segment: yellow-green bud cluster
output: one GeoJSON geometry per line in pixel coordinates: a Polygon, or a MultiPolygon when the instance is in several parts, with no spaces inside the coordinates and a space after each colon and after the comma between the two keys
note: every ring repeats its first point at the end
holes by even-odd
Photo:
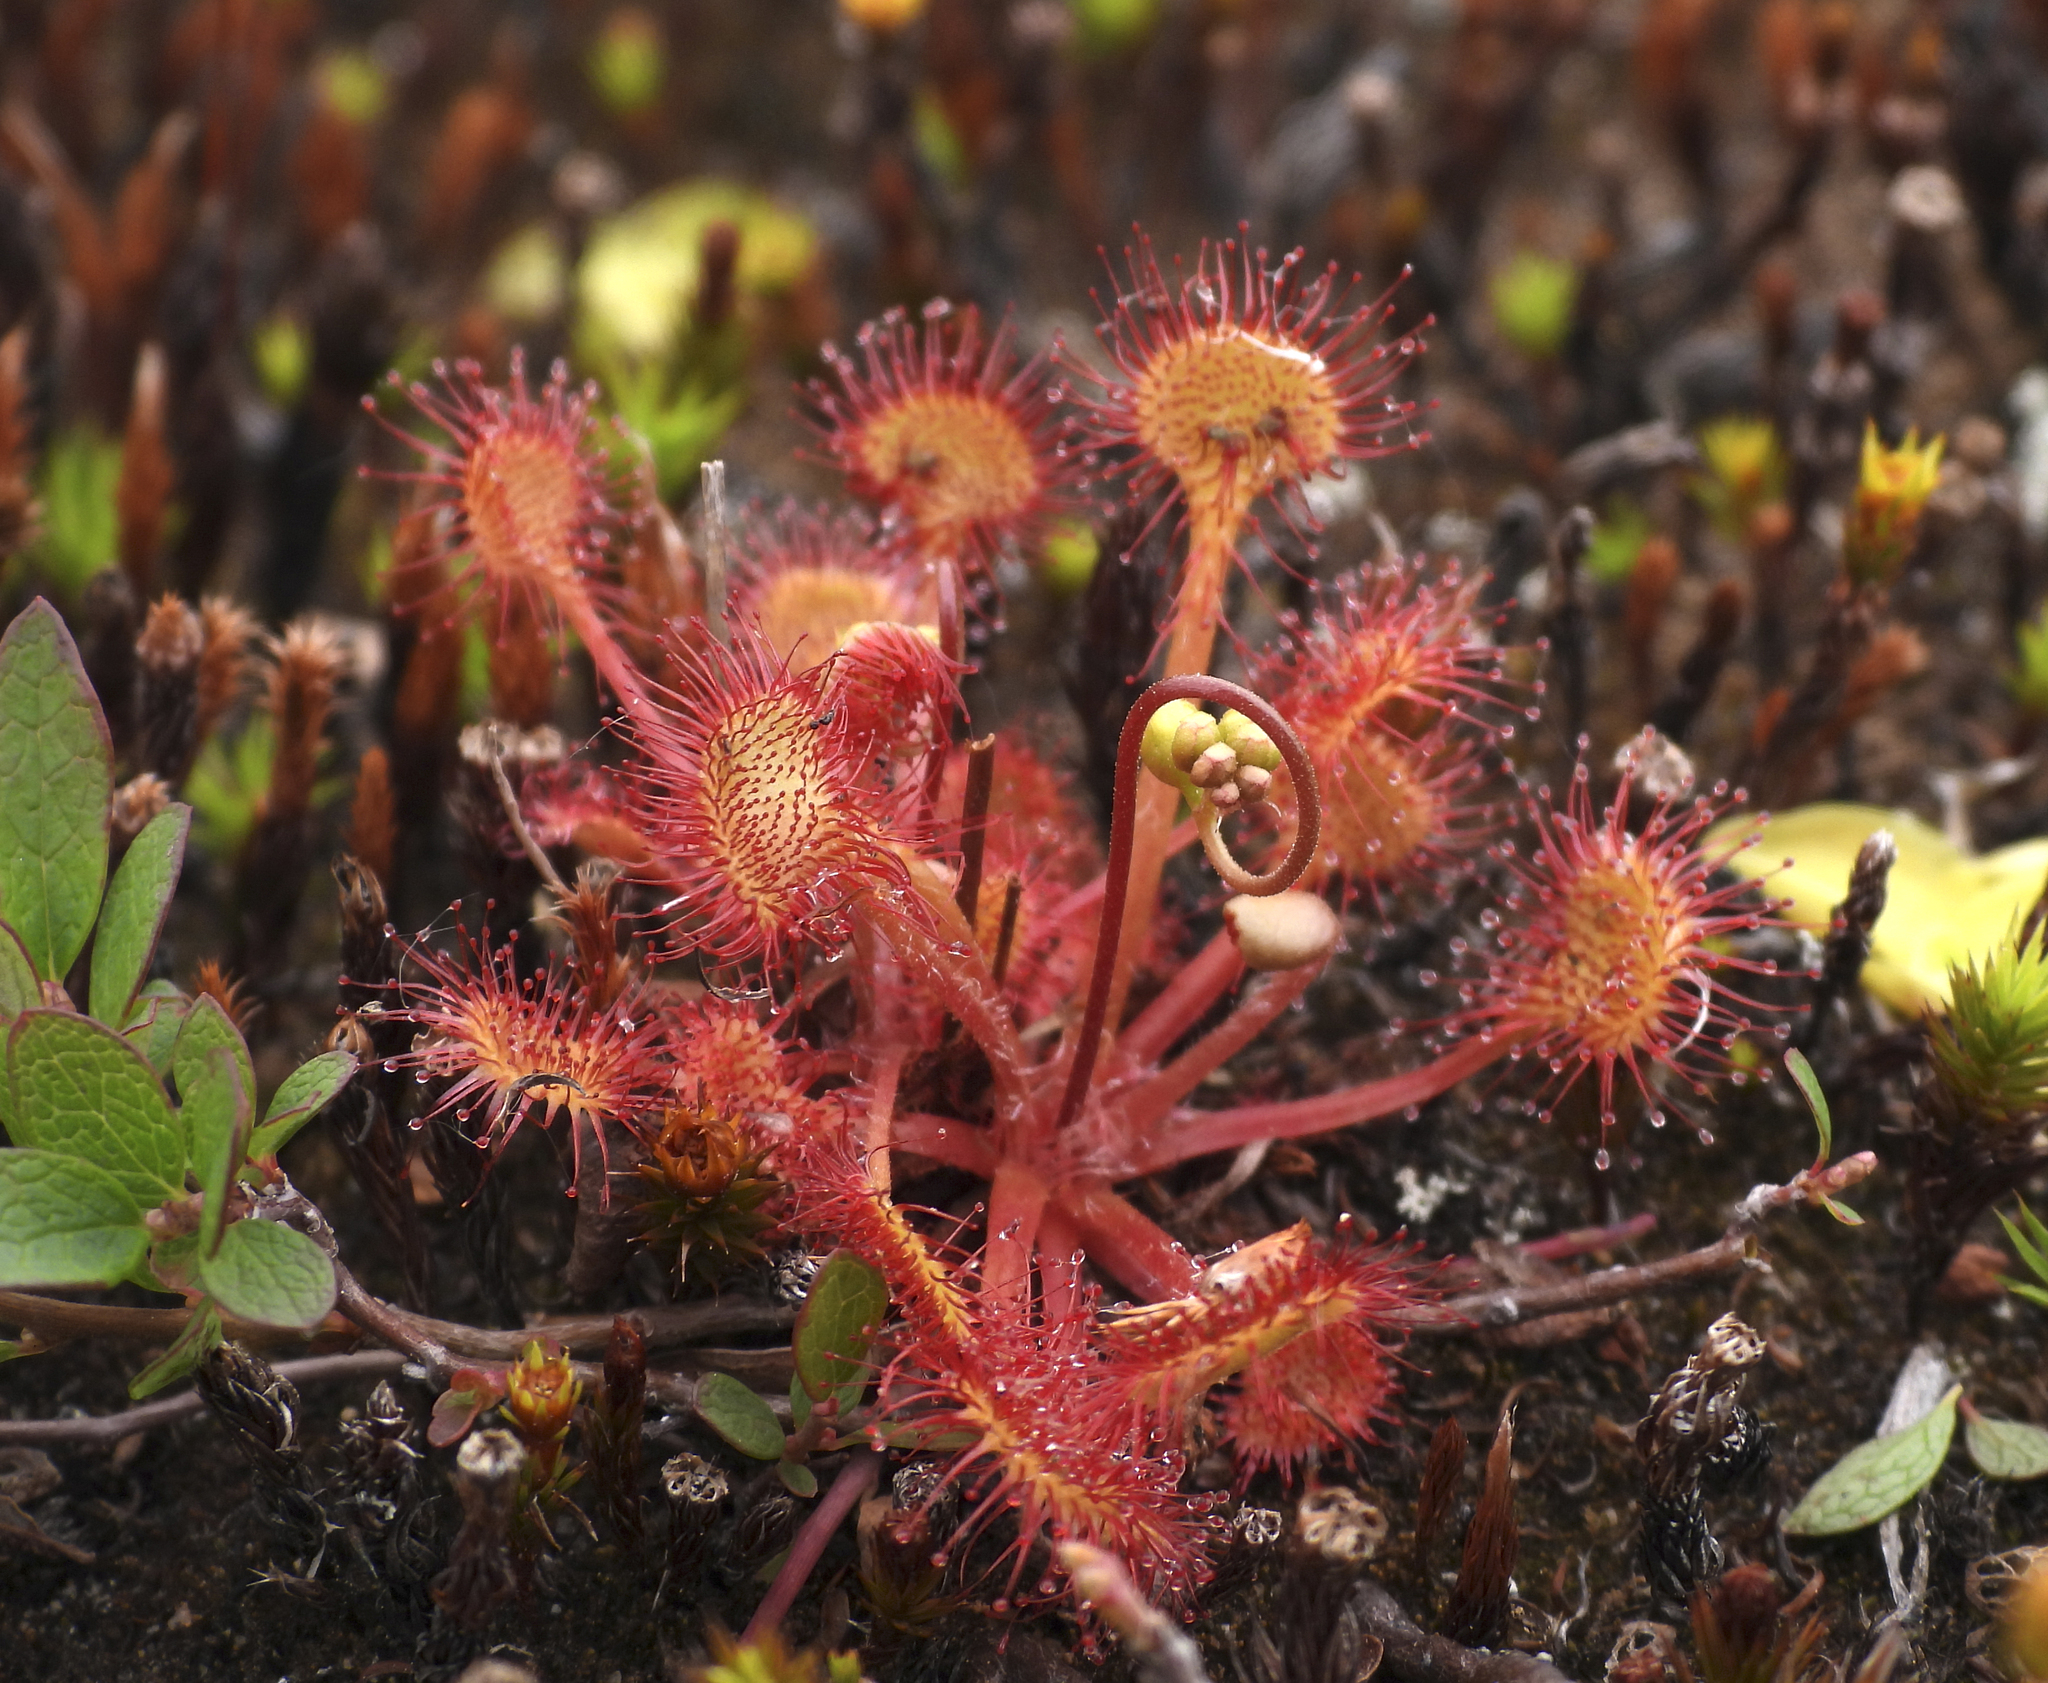
{"type": "Polygon", "coordinates": [[[1233,709],[1213,719],[1191,700],[1174,700],[1161,706],[1146,726],[1141,754],[1148,771],[1182,792],[1198,808],[1205,803],[1220,814],[1260,805],[1270,795],[1274,773],[1283,761],[1276,744],[1253,721],[1233,709]]]}

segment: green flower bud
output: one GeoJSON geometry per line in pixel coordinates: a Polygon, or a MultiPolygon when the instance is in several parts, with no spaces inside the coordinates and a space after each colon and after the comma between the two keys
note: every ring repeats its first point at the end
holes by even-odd
{"type": "Polygon", "coordinates": [[[1193,798],[1197,790],[1187,774],[1198,758],[1217,742],[1217,726],[1192,699],[1181,698],[1164,703],[1148,721],[1141,742],[1141,759],[1151,774],[1193,798]]]}
{"type": "Polygon", "coordinates": [[[1243,714],[1232,710],[1225,712],[1217,723],[1217,734],[1231,749],[1240,763],[1271,773],[1281,766],[1283,758],[1277,746],[1263,730],[1243,714]]]}

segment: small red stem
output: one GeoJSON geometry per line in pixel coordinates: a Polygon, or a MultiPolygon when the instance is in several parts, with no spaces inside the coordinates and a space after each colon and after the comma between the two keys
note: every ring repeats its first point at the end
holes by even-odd
{"type": "Polygon", "coordinates": [[[999,1161],[992,1178],[982,1274],[983,1294],[989,1298],[1004,1301],[1021,1310],[1028,1304],[1030,1264],[1050,1192],[1044,1180],[1030,1164],[1011,1157],[999,1161]]]}
{"type": "Polygon", "coordinates": [[[1041,1217],[1038,1256],[1041,1290],[1041,1321],[1047,1327],[1063,1326],[1079,1315],[1082,1305],[1080,1268],[1075,1259],[1085,1253],[1085,1245],[1056,1202],[1048,1204],[1041,1217]]]}
{"type": "Polygon", "coordinates": [[[1168,1115],[1174,1106],[1210,1074],[1247,1045],[1303,993],[1321,972],[1320,962],[1267,976],[1235,1011],[1167,1067],[1114,1099],[1115,1132],[1122,1140],[1134,1143],[1168,1115]]]}
{"type": "Polygon", "coordinates": [[[796,1534],[782,1565],[742,1635],[742,1646],[751,1645],[778,1628],[840,1524],[876,1484],[882,1462],[878,1452],[864,1447],[853,1454],[796,1534]]]}
{"type": "Polygon", "coordinates": [[[1198,1283],[1200,1271],[1186,1249],[1099,1178],[1089,1177],[1066,1182],[1059,1191],[1062,1223],[1069,1223],[1093,1265],[1149,1300],[1161,1300],[1188,1295],[1198,1283]]]}
{"type": "Polygon", "coordinates": [[[1127,1069],[1155,1063],[1236,981],[1244,966],[1235,938],[1226,930],[1219,932],[1122,1031],[1117,1040],[1118,1061],[1127,1069]]]}
{"type": "Polygon", "coordinates": [[[891,1146],[985,1178],[992,1178],[998,1157],[989,1130],[951,1118],[918,1112],[896,1114],[891,1125],[891,1146]]]}
{"type": "Polygon", "coordinates": [[[1510,1042],[1474,1038],[1463,1042],[1419,1069],[1312,1098],[1217,1110],[1180,1112],[1169,1135],[1130,1164],[1129,1174],[1151,1173],[1200,1156],[1232,1151],[1251,1143],[1310,1136],[1392,1115],[1436,1097],[1513,1050],[1510,1042]]]}
{"type": "Polygon", "coordinates": [[[1280,892],[1297,880],[1313,859],[1320,839],[1321,809],[1316,774],[1304,744],[1283,717],[1261,697],[1243,687],[1206,674],[1190,673],[1155,682],[1138,698],[1126,716],[1119,741],[1111,835],[1102,913],[1087,999],[1064,1092],[1048,1132],[1055,1137],[1070,1127],[1081,1109],[1101,1049],[1128,893],[1138,799],[1140,753],[1145,727],[1161,706],[1178,699],[1217,703],[1243,713],[1272,740],[1281,753],[1295,785],[1298,817],[1293,845],[1280,867],[1258,878],[1246,891],[1261,895],[1280,892]]]}

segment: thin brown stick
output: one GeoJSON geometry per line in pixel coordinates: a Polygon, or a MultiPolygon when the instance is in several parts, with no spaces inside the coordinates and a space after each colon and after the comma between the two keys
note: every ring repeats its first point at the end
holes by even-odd
{"type": "MultiPolygon", "coordinates": [[[[136,1406],[110,1415],[52,1419],[0,1420],[0,1447],[38,1444],[111,1445],[132,1434],[187,1418],[203,1411],[203,1401],[196,1390],[136,1406]]],[[[328,1380],[377,1377],[400,1370],[406,1358],[395,1350],[367,1350],[335,1355],[314,1356],[273,1364],[274,1373],[298,1386],[328,1380]]]]}
{"type": "Polygon", "coordinates": [[[1824,1168],[1805,1170],[1785,1185],[1759,1185],[1737,1206],[1723,1236],[1709,1245],[1655,1263],[1608,1268],[1552,1285],[1528,1288],[1501,1288],[1463,1294],[1447,1300],[1411,1324],[1421,1334],[1454,1334],[1478,1328],[1496,1329],[1558,1313],[1602,1307],[1641,1295],[1667,1291],[1735,1270],[1757,1259],[1756,1232],[1770,1214],[1833,1196],[1862,1181],[1878,1167],[1876,1155],[1865,1150],[1824,1168]]]}

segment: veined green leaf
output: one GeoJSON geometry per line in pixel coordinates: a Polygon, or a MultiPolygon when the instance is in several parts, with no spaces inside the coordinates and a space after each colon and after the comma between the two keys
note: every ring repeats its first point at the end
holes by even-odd
{"type": "Polygon", "coordinates": [[[186,1150],[182,1128],[156,1077],[139,1053],[115,1031],[76,1013],[38,1008],[21,1014],[10,1031],[8,1058],[13,1101],[8,1127],[17,1144],[81,1158],[113,1175],[145,1209],[184,1193],[186,1150]]]}
{"type": "Polygon", "coordinates": [[[91,1013],[102,1022],[117,1026],[124,1022],[155,947],[179,877],[190,819],[190,807],[173,803],[155,816],[135,839],[115,871],[100,912],[94,944],[89,997],[91,1013]]]}
{"type": "Polygon", "coordinates": [[[41,978],[60,982],[77,957],[98,914],[107,868],[112,751],[108,730],[68,630],[51,604],[40,598],[16,618],[0,641],[0,916],[13,928],[41,978]]]}
{"type": "Polygon", "coordinates": [[[269,1221],[253,1219],[232,1223],[222,1235],[218,1251],[210,1258],[201,1255],[198,1272],[208,1292],[227,1313],[249,1321],[278,1326],[311,1327],[323,1319],[334,1303],[336,1287],[332,1264],[320,1247],[302,1233],[269,1221]]]}
{"type": "Polygon", "coordinates": [[[724,1373],[710,1373],[698,1384],[695,1396],[695,1410],[714,1431],[734,1449],[759,1461],[780,1461],[785,1445],[785,1435],[770,1405],[740,1381],[724,1373]]]}
{"type": "Polygon", "coordinates": [[[1964,1423],[1965,1448],[1974,1464],[1988,1477],[2004,1480],[2022,1481],[2048,1476],[2048,1430],[2026,1423],[1985,1417],[1971,1410],[1964,1423]]]}
{"type": "Polygon", "coordinates": [[[359,1065],[352,1053],[330,1050],[307,1061],[291,1073],[279,1087],[249,1145],[247,1155],[254,1160],[273,1155],[301,1129],[334,1100],[353,1077],[359,1065]]]}
{"type": "Polygon", "coordinates": [[[1933,1479],[1947,1453],[1954,1433],[1960,1385],[1952,1386],[1929,1413],[1911,1426],[1855,1447],[1824,1475],[1783,1522],[1785,1531],[1793,1535],[1830,1535],[1856,1530],[1877,1522],[1909,1501],[1933,1479]]]}
{"type": "Polygon", "coordinates": [[[140,1263],[148,1241],[143,1209],[120,1180],[90,1162],[48,1150],[0,1149],[0,1286],[112,1285],[140,1263]]]}

